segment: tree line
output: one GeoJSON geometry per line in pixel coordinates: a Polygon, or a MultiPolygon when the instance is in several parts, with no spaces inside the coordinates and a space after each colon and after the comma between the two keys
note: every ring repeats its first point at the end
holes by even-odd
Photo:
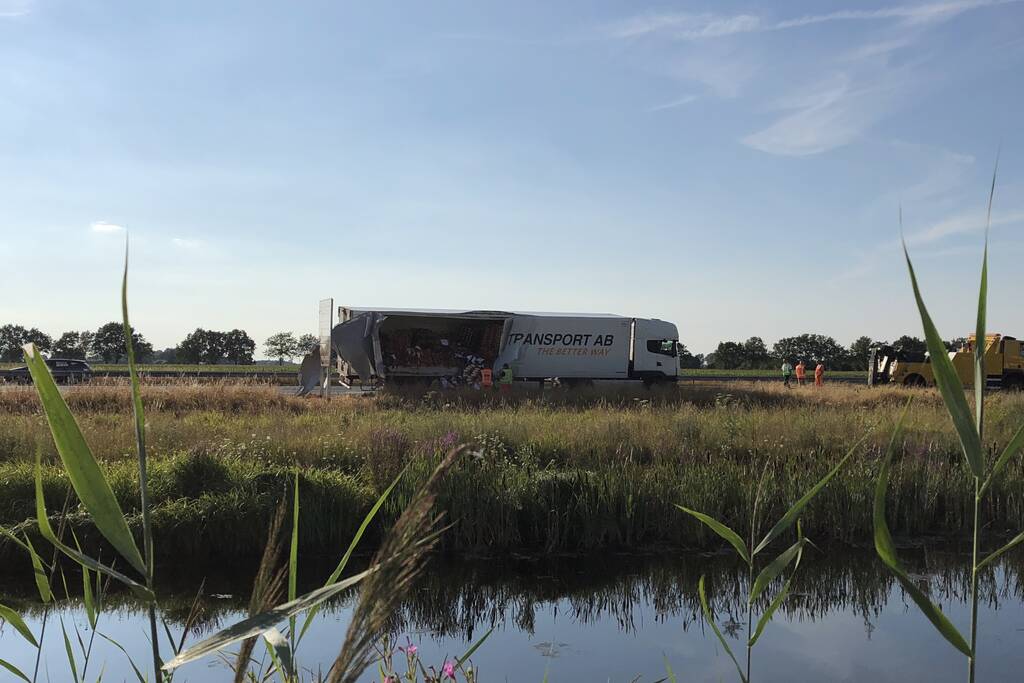
{"type": "MultiPolygon", "coordinates": [[[[96,361],[114,364],[125,362],[127,353],[122,322],[110,322],[93,331],[68,331],[55,338],[35,327],[28,328],[15,324],[0,325],[0,362],[17,362],[22,360],[22,345],[33,342],[47,357],[96,361]]],[[[132,337],[135,353],[140,362],[184,363],[191,364],[252,364],[257,344],[244,330],[217,331],[199,328],[188,334],[177,346],[157,350],[133,327],[132,337]]],[[[267,338],[263,346],[267,356],[281,363],[306,353],[319,345],[319,338],[311,334],[304,334],[297,337],[292,332],[279,332],[267,338]]]]}
{"type": "MultiPolygon", "coordinates": [[[[769,349],[760,337],[751,337],[745,341],[721,341],[713,352],[708,354],[692,354],[681,344],[679,356],[681,368],[709,368],[729,370],[744,369],[778,369],[784,360],[794,363],[800,360],[810,363],[822,362],[830,370],[867,370],[870,352],[873,347],[884,345],[892,346],[898,353],[914,356],[923,356],[927,350],[925,341],[916,337],[904,335],[892,342],[874,340],[867,336],[861,336],[851,343],[849,347],[844,347],[831,336],[808,333],[780,339],[769,349]]],[[[945,343],[950,350],[959,349],[965,342],[965,338],[956,338],[945,343]]]]}

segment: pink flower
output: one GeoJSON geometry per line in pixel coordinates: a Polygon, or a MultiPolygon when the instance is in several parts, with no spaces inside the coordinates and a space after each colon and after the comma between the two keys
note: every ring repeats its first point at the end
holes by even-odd
{"type": "Polygon", "coordinates": [[[411,656],[413,656],[417,653],[418,649],[418,647],[414,645],[409,645],[407,649],[407,653],[411,656]]]}
{"type": "Polygon", "coordinates": [[[446,661],[443,666],[442,671],[443,675],[448,678],[455,681],[455,667],[453,663],[449,661],[446,661]]]}

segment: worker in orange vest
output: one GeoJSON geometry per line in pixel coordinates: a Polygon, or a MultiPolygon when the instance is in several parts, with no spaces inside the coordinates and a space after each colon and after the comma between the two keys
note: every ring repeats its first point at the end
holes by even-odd
{"type": "Polygon", "coordinates": [[[798,385],[802,386],[805,384],[806,372],[806,367],[804,361],[800,360],[796,366],[795,371],[796,376],[798,385]]]}
{"type": "Polygon", "coordinates": [[[820,360],[815,369],[814,375],[815,379],[815,386],[819,387],[823,386],[824,366],[820,360]]]}
{"type": "Polygon", "coordinates": [[[488,368],[482,368],[481,371],[481,386],[486,390],[490,390],[493,386],[493,373],[492,369],[488,368]]]}

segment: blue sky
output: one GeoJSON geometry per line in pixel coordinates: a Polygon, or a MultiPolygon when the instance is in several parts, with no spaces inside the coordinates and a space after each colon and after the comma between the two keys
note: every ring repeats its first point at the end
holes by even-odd
{"type": "Polygon", "coordinates": [[[117,319],[119,267],[126,227],[132,239],[131,299],[134,324],[158,347],[174,344],[194,327],[246,329],[259,341],[278,329],[315,332],[318,298],[354,305],[613,312],[673,320],[691,350],[707,352],[720,340],[821,332],[847,343],[860,334],[889,339],[920,331],[898,245],[898,206],[940,332],[959,337],[972,326],[985,204],[995,156],[1002,149],[992,229],[990,328],[1024,336],[1018,292],[1024,255],[1024,138],[1024,2],[950,0],[904,4],[885,2],[581,2],[166,3],[0,0],[0,313],[0,319],[59,333],[117,319]]]}

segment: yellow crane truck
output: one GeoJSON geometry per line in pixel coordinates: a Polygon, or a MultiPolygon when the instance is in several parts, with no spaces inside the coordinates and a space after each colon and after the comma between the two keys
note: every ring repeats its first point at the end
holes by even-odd
{"type": "MultiPolygon", "coordinates": [[[[928,354],[916,356],[899,352],[892,347],[883,345],[872,349],[869,360],[868,385],[891,384],[916,387],[935,386],[934,375],[928,354]]],[[[1024,390],[1024,342],[1013,337],[996,334],[990,334],[985,337],[985,350],[984,354],[987,386],[1024,390]]],[[[975,335],[970,335],[964,345],[958,350],[949,352],[949,356],[958,375],[965,386],[972,386],[974,379],[974,361],[975,335]]]]}

